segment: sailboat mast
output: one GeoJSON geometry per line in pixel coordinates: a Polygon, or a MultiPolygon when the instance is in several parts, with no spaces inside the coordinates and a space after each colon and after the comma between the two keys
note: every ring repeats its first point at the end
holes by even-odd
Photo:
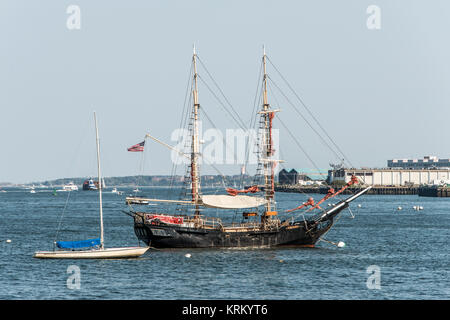
{"type": "Polygon", "coordinates": [[[193,128],[192,135],[191,158],[191,172],[192,194],[192,200],[196,205],[196,209],[195,214],[198,215],[199,213],[198,209],[199,197],[199,170],[198,165],[199,143],[198,115],[198,111],[200,107],[198,99],[198,88],[197,77],[198,79],[196,57],[197,59],[196,51],[194,45],[193,52],[193,64],[194,74],[193,78],[194,82],[193,97],[193,128]]]}
{"type": "Polygon", "coordinates": [[[94,111],[94,116],[96,133],[96,137],[97,159],[98,179],[99,201],[100,225],[100,248],[103,249],[104,247],[104,239],[103,220],[102,199],[102,191],[103,185],[102,187],[101,173],[100,160],[100,156],[99,139],[97,121],[96,114],[94,111]]]}

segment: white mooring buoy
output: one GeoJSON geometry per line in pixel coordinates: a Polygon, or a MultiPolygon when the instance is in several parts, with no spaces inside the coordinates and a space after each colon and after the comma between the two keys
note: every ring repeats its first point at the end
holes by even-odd
{"type": "Polygon", "coordinates": [[[360,204],[358,204],[358,208],[361,208],[363,206],[360,204]]]}
{"type": "Polygon", "coordinates": [[[341,241],[339,241],[337,245],[339,248],[345,247],[346,243],[345,245],[345,242],[341,241]]]}
{"type": "Polygon", "coordinates": [[[398,210],[402,210],[402,207],[400,206],[396,209],[398,210]]]}
{"type": "Polygon", "coordinates": [[[192,254],[189,253],[185,254],[186,259],[187,258],[190,258],[192,256],[190,255],[192,254]]]}
{"type": "Polygon", "coordinates": [[[8,240],[7,238],[6,243],[11,243],[12,242],[9,238],[8,240]]]}

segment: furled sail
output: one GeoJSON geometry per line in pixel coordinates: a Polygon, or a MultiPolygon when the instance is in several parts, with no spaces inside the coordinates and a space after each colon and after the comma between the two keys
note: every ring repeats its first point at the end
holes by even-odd
{"type": "Polygon", "coordinates": [[[202,195],[202,201],[204,206],[212,208],[231,209],[238,209],[253,208],[258,207],[264,205],[268,201],[263,198],[259,197],[255,197],[243,195],[229,196],[231,195],[202,195]]]}
{"type": "Polygon", "coordinates": [[[92,239],[76,241],[60,241],[56,242],[57,247],[63,249],[75,249],[93,247],[100,246],[100,238],[95,238],[97,239],[92,239]]]}

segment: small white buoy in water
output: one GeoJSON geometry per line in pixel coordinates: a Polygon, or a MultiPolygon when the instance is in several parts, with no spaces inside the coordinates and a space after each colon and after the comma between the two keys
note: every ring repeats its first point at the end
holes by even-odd
{"type": "Polygon", "coordinates": [[[400,206],[396,209],[398,210],[402,210],[402,207],[400,206]]]}
{"type": "Polygon", "coordinates": [[[7,238],[6,243],[11,243],[12,242],[9,238],[8,240],[7,238]]]}
{"type": "Polygon", "coordinates": [[[191,256],[192,255],[188,253],[186,254],[185,255],[186,258],[190,258],[191,256]]]}
{"type": "Polygon", "coordinates": [[[331,206],[330,202],[329,204],[328,202],[328,206],[331,206]]]}
{"type": "Polygon", "coordinates": [[[361,204],[358,204],[358,208],[361,208],[362,207],[361,204]]]}
{"type": "Polygon", "coordinates": [[[417,210],[417,206],[413,206],[413,209],[416,210],[417,210]]]}
{"type": "Polygon", "coordinates": [[[421,206],[419,206],[419,210],[423,210],[423,207],[421,206]]]}
{"type": "Polygon", "coordinates": [[[345,247],[346,244],[344,242],[340,241],[339,241],[337,245],[339,248],[345,247]]]}

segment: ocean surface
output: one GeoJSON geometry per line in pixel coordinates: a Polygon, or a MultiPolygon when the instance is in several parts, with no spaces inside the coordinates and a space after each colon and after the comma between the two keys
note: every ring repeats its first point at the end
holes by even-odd
{"type": "MultiPolygon", "coordinates": [[[[36,250],[52,250],[54,240],[78,240],[99,237],[98,194],[90,191],[55,192],[49,189],[36,189],[36,193],[16,188],[2,188],[7,192],[0,192],[0,299],[240,299],[437,299],[450,299],[450,198],[427,198],[407,195],[397,196],[366,195],[351,204],[351,210],[345,210],[325,239],[335,243],[343,241],[346,245],[342,248],[321,240],[315,248],[215,249],[152,249],[141,258],[122,260],[42,260],[31,257],[36,250]],[[74,268],[79,271],[79,286],[73,284],[74,268]],[[424,210],[414,210],[412,206],[422,206],[424,210]]],[[[121,211],[127,209],[124,199],[132,189],[117,188],[126,192],[122,195],[112,194],[109,187],[103,194],[105,234],[105,247],[136,246],[138,242],[133,230],[133,220],[121,211]]],[[[305,194],[277,193],[279,212],[295,207],[307,199],[305,194]]],[[[180,189],[141,188],[141,196],[177,197],[180,189]]],[[[317,201],[322,196],[315,193],[314,197],[317,201]]],[[[220,216],[225,219],[237,219],[229,216],[220,216]]],[[[281,218],[291,216],[282,213],[281,218]]],[[[150,210],[155,207],[145,206],[150,210]]]]}

